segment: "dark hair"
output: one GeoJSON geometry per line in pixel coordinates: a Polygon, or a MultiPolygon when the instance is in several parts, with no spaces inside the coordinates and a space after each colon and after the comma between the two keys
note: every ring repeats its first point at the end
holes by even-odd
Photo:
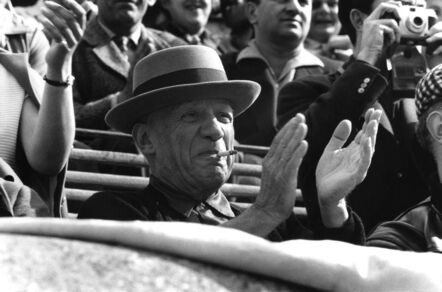
{"type": "Polygon", "coordinates": [[[350,20],[350,13],[352,9],[357,9],[364,13],[369,14],[372,10],[372,6],[375,0],[339,0],[339,19],[342,25],[342,29],[348,34],[353,44],[355,44],[356,40],[356,31],[352,24],[350,20]]]}

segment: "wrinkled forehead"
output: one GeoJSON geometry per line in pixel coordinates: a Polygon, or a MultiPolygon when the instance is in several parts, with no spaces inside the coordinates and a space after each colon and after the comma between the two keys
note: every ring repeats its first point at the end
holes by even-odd
{"type": "Polygon", "coordinates": [[[202,112],[206,111],[210,112],[213,111],[217,112],[219,111],[229,113],[233,115],[233,109],[229,101],[224,99],[208,99],[206,100],[197,100],[185,102],[161,108],[147,116],[142,118],[142,122],[153,124],[166,124],[168,121],[175,120],[182,114],[188,111],[195,111],[202,112]]]}
{"type": "Polygon", "coordinates": [[[178,111],[190,109],[207,110],[220,110],[227,111],[233,113],[233,109],[230,103],[227,99],[206,99],[204,100],[197,100],[186,102],[181,103],[173,107],[173,111],[178,111]]]}

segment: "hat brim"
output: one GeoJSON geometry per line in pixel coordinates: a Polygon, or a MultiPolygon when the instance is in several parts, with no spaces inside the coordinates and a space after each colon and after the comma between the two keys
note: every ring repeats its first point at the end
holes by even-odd
{"type": "Polygon", "coordinates": [[[238,116],[251,106],[258,96],[260,92],[260,86],[256,82],[243,80],[233,80],[231,81],[225,81],[178,85],[160,89],[138,95],[119,104],[108,112],[105,117],[106,123],[112,128],[119,131],[127,133],[131,133],[133,126],[143,117],[147,116],[151,113],[162,108],[186,102],[198,100],[221,99],[226,100],[232,105],[234,116],[238,116]]]}

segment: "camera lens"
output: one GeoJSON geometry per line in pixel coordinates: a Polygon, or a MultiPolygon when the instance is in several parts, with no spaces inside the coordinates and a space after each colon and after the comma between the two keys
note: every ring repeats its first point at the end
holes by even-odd
{"type": "Polygon", "coordinates": [[[419,27],[423,25],[424,23],[423,19],[421,17],[417,16],[418,17],[414,17],[413,22],[415,26],[419,27]]]}

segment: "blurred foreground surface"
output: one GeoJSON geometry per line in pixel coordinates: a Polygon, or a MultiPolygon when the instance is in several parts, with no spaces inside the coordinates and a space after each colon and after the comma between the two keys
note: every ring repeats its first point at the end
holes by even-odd
{"type": "Polygon", "coordinates": [[[1,291],[239,291],[315,291],[298,287],[293,284],[282,282],[210,265],[162,254],[104,244],[65,239],[37,236],[0,234],[0,275],[1,291]]]}

